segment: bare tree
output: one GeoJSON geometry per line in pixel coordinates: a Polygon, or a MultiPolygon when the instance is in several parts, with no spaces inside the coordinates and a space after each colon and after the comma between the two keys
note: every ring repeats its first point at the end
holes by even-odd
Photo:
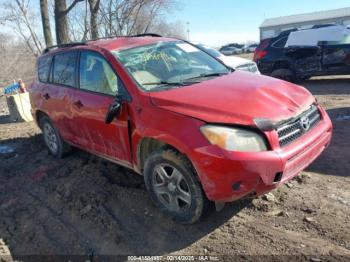
{"type": "Polygon", "coordinates": [[[169,22],[159,19],[158,21],[154,21],[153,25],[149,27],[149,31],[152,32],[156,32],[161,35],[168,37],[174,37],[182,39],[186,39],[186,33],[184,24],[181,21],[169,22]]]}
{"type": "Polygon", "coordinates": [[[84,5],[76,4],[85,0],[40,0],[40,13],[34,0],[3,0],[6,2],[2,4],[3,11],[0,15],[0,24],[8,27],[24,40],[29,50],[36,56],[40,53],[44,45],[42,43],[44,39],[47,46],[51,46],[55,40],[59,44],[66,43],[72,40],[78,41],[97,38],[100,36],[111,36],[130,35],[150,32],[161,33],[167,35],[181,35],[183,30],[183,25],[179,23],[174,26],[174,23],[168,22],[168,18],[171,10],[173,10],[178,0],[86,0],[84,5]],[[51,29],[55,31],[55,35],[52,35],[51,29]]]}
{"type": "Polygon", "coordinates": [[[66,0],[55,0],[54,12],[55,18],[55,24],[56,38],[57,44],[69,43],[69,37],[68,26],[67,15],[78,2],[81,2],[85,0],[74,0],[67,9],[66,0]]]}
{"type": "Polygon", "coordinates": [[[91,37],[93,39],[97,39],[99,34],[98,33],[98,26],[97,22],[99,6],[100,4],[100,0],[88,0],[90,9],[90,19],[91,37]]]}
{"type": "Polygon", "coordinates": [[[99,26],[101,34],[106,36],[139,34],[149,32],[152,27],[161,21],[164,26],[166,23],[158,19],[170,11],[176,5],[177,1],[175,0],[102,0],[100,6],[100,26],[99,26]]]}
{"type": "Polygon", "coordinates": [[[13,35],[0,33],[0,72],[0,86],[5,86],[11,83],[15,79],[21,78],[26,82],[30,82],[34,76],[35,58],[32,53],[24,39],[19,38],[15,39],[13,35]]]}
{"type": "Polygon", "coordinates": [[[85,3],[81,5],[78,5],[70,11],[67,17],[69,37],[70,41],[84,41],[90,38],[90,26],[89,17],[90,15],[89,10],[89,6],[88,1],[85,1],[85,3]]]}
{"type": "Polygon", "coordinates": [[[87,0],[84,5],[78,5],[69,13],[67,18],[69,35],[70,39],[77,41],[89,39],[95,39],[101,36],[105,37],[112,36],[130,35],[139,34],[150,32],[161,33],[169,36],[170,31],[173,36],[184,36],[184,27],[182,23],[178,23],[174,26],[175,22],[169,22],[169,17],[171,17],[171,12],[178,8],[178,0],[87,0]]]}
{"type": "Polygon", "coordinates": [[[40,0],[40,7],[42,22],[44,38],[45,40],[46,46],[51,46],[53,45],[51,29],[49,16],[48,9],[48,4],[47,0],[40,0]]]}
{"type": "Polygon", "coordinates": [[[5,25],[14,30],[25,42],[27,46],[35,56],[39,55],[42,49],[42,45],[41,40],[36,31],[37,19],[39,17],[35,12],[29,5],[29,0],[16,0],[14,1],[8,1],[3,4],[3,11],[0,17],[0,21],[5,25]]]}

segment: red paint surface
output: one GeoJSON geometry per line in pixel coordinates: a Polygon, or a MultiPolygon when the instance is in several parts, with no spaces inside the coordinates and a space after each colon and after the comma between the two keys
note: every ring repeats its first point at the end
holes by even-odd
{"type": "Polygon", "coordinates": [[[72,88],[36,82],[30,88],[32,111],[35,117],[40,112],[47,114],[52,120],[65,140],[78,147],[139,171],[138,148],[143,138],[154,138],[172,146],[189,158],[198,173],[204,190],[209,199],[219,201],[232,201],[253,192],[260,194],[270,190],[294,177],[310,164],[330,142],[332,125],[325,111],[320,107],[322,119],[318,125],[301,137],[287,146],[280,148],[276,131],[263,132],[272,150],[257,153],[239,152],[229,152],[210,144],[198,129],[203,125],[209,123],[232,125],[246,125],[256,129],[253,118],[265,118],[274,121],[282,121],[299,114],[315,101],[314,97],[302,87],[276,79],[237,71],[225,76],[219,77],[190,86],[154,93],[146,93],[139,90],[130,76],[111,54],[110,50],[123,49],[161,41],[170,41],[170,39],[146,37],[141,38],[122,38],[115,40],[102,40],[92,42],[88,45],[71,48],[77,50],[94,50],[104,56],[110,63],[124,84],[132,99],[131,101],[123,103],[121,116],[110,124],[105,124],[104,119],[109,105],[114,98],[72,88]],[[281,183],[274,184],[273,180],[277,172],[284,172],[281,183]],[[232,188],[232,183],[241,182],[241,188],[235,192],[232,188]],[[51,94],[49,101],[42,98],[45,93],[51,94]],[[84,106],[78,108],[74,103],[79,100],[84,106]]]}

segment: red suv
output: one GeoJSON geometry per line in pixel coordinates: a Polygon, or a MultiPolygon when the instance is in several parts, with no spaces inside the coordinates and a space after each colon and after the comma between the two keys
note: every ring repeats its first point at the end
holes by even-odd
{"type": "Polygon", "coordinates": [[[72,145],[131,169],[144,176],[146,187],[154,203],[164,212],[177,221],[184,223],[193,223],[199,219],[210,201],[221,207],[223,203],[247,196],[260,195],[293,178],[317,158],[330,142],[332,131],[332,124],[326,112],[309,92],[300,86],[272,78],[230,69],[205,52],[186,42],[175,39],[151,36],[136,36],[92,41],[58,46],[45,51],[38,60],[38,79],[30,88],[32,113],[43,133],[44,140],[52,155],[61,157],[68,152],[72,145]]]}

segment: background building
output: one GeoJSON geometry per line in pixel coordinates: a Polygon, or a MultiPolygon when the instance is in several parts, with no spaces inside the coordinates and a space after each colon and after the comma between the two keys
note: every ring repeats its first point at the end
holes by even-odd
{"type": "Polygon", "coordinates": [[[260,27],[260,40],[276,36],[281,32],[287,30],[295,28],[306,29],[311,28],[316,25],[331,24],[350,25],[350,7],[344,8],[332,10],[301,14],[274,18],[266,19],[263,22],[260,27]]]}

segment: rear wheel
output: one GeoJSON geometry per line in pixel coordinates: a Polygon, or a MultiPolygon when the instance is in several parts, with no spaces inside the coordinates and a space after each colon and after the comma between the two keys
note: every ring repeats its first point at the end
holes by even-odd
{"type": "Polygon", "coordinates": [[[275,69],[271,74],[271,76],[276,78],[284,80],[290,82],[295,82],[296,80],[295,72],[290,69],[275,69]]]}
{"type": "Polygon", "coordinates": [[[297,78],[297,82],[301,82],[309,80],[311,77],[307,76],[302,76],[304,77],[299,77],[297,78]]]}
{"type": "Polygon", "coordinates": [[[64,141],[51,121],[48,117],[45,116],[40,119],[40,126],[42,130],[44,141],[49,150],[49,151],[52,155],[56,157],[61,158],[71,150],[71,147],[64,141]]]}
{"type": "Polygon", "coordinates": [[[146,187],[150,194],[152,200],[163,212],[171,217],[175,221],[186,224],[190,224],[199,220],[203,213],[204,207],[207,200],[204,195],[198,180],[188,160],[174,150],[168,149],[154,152],[147,160],[145,164],[144,176],[146,187]]]}

